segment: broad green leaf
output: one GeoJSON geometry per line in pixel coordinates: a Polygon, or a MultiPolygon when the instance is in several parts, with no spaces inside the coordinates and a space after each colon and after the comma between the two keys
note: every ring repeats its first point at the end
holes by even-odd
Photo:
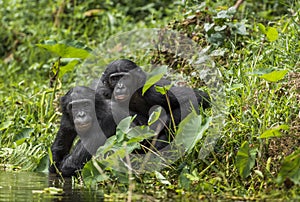
{"type": "Polygon", "coordinates": [[[248,35],[245,24],[243,23],[236,23],[235,25],[236,29],[236,33],[242,35],[248,35]]]}
{"type": "Polygon", "coordinates": [[[151,114],[148,120],[148,125],[150,126],[157,121],[160,117],[162,111],[162,107],[157,107],[151,114]]]}
{"type": "Polygon", "coordinates": [[[172,86],[172,84],[165,86],[155,86],[155,90],[161,94],[164,95],[169,91],[172,86]]]}
{"type": "Polygon", "coordinates": [[[228,27],[225,25],[221,26],[215,26],[214,29],[216,32],[222,31],[226,29],[228,27]]]}
{"type": "Polygon", "coordinates": [[[129,133],[128,132],[130,128],[130,126],[132,119],[132,118],[133,117],[129,116],[127,117],[120,121],[120,122],[117,127],[117,131],[118,129],[125,133],[129,133]]]}
{"type": "Polygon", "coordinates": [[[244,87],[244,85],[240,83],[238,84],[234,84],[229,88],[225,91],[231,92],[231,91],[239,89],[244,87]]]}
{"type": "Polygon", "coordinates": [[[75,66],[79,63],[79,60],[77,59],[72,58],[72,60],[71,60],[65,65],[60,67],[59,78],[63,77],[63,76],[65,73],[73,71],[75,66]]]}
{"type": "Polygon", "coordinates": [[[207,32],[216,24],[212,23],[204,23],[204,28],[205,32],[207,32]]]}
{"type": "Polygon", "coordinates": [[[251,73],[249,74],[252,75],[256,75],[256,76],[270,73],[275,70],[273,69],[275,68],[261,68],[256,70],[255,70],[251,73]]]}
{"type": "Polygon", "coordinates": [[[49,163],[48,155],[46,155],[41,159],[40,159],[36,169],[35,168],[35,172],[46,172],[48,171],[49,163]]]}
{"type": "Polygon", "coordinates": [[[4,130],[10,127],[14,122],[12,121],[5,121],[7,122],[3,122],[0,127],[0,131],[4,130]]]}
{"type": "Polygon", "coordinates": [[[30,137],[30,134],[35,130],[32,128],[24,128],[19,134],[15,135],[14,140],[17,144],[18,145],[22,144],[24,141],[30,137]]]}
{"type": "Polygon", "coordinates": [[[167,185],[171,185],[171,184],[160,172],[156,171],[155,172],[156,177],[162,184],[167,185]]]}
{"type": "Polygon", "coordinates": [[[295,151],[295,152],[288,156],[284,159],[276,181],[280,184],[288,178],[293,182],[298,185],[300,185],[300,149],[299,149],[295,151]]]}
{"type": "Polygon", "coordinates": [[[60,195],[64,194],[64,192],[62,188],[51,187],[47,187],[42,190],[32,190],[32,193],[46,194],[55,195],[60,195]]]}
{"type": "Polygon", "coordinates": [[[137,143],[143,141],[143,140],[151,137],[155,135],[155,132],[152,130],[147,126],[137,126],[131,129],[130,130],[127,135],[128,141],[128,143],[137,143]]]}
{"type": "Polygon", "coordinates": [[[258,23],[259,30],[264,34],[267,34],[266,29],[266,28],[262,23],[258,23]]]}
{"type": "Polygon", "coordinates": [[[278,39],[278,32],[276,28],[272,27],[268,27],[266,35],[268,40],[271,42],[272,42],[278,39]]]}
{"type": "Polygon", "coordinates": [[[241,177],[244,178],[248,177],[250,174],[251,170],[253,167],[255,163],[256,151],[255,149],[251,149],[249,148],[249,144],[246,140],[241,146],[237,154],[236,159],[236,166],[238,170],[241,177]]]}
{"type": "Polygon", "coordinates": [[[192,182],[187,176],[188,173],[189,175],[189,170],[186,165],[182,170],[179,176],[178,180],[180,187],[187,189],[189,189],[190,186],[192,182]]]}
{"type": "Polygon", "coordinates": [[[194,147],[198,141],[202,138],[203,134],[209,126],[211,119],[210,117],[205,120],[204,121],[201,115],[197,115],[195,112],[191,112],[184,120],[182,120],[178,127],[178,130],[176,131],[176,135],[174,140],[177,145],[183,145],[186,151],[190,152],[194,147]]]}
{"type": "Polygon", "coordinates": [[[26,137],[19,139],[16,141],[15,142],[17,146],[18,146],[24,143],[29,137],[26,137]]]}
{"type": "Polygon", "coordinates": [[[143,96],[145,92],[153,85],[160,80],[167,71],[167,67],[166,66],[163,66],[155,68],[152,72],[149,73],[147,80],[143,87],[142,92],[143,96]]]}
{"type": "Polygon", "coordinates": [[[102,157],[100,158],[104,157],[105,154],[110,151],[113,150],[114,147],[117,143],[117,137],[118,136],[114,135],[110,137],[106,140],[104,145],[99,147],[96,153],[97,158],[98,157],[102,157]]]}
{"type": "Polygon", "coordinates": [[[114,145],[114,146],[110,151],[110,152],[104,154],[102,153],[98,153],[100,154],[97,159],[101,165],[104,165],[109,168],[117,168],[122,170],[125,172],[126,172],[128,168],[120,165],[124,164],[123,159],[129,154],[133,151],[137,149],[140,149],[140,145],[137,143],[128,143],[128,144],[124,142],[124,143],[114,145]]]}
{"type": "Polygon", "coordinates": [[[278,71],[274,71],[270,73],[264,74],[260,76],[259,77],[266,80],[270,82],[276,82],[284,78],[285,75],[287,74],[288,70],[280,70],[278,71]]]}
{"type": "Polygon", "coordinates": [[[218,19],[227,19],[231,18],[230,12],[229,14],[227,11],[228,10],[220,10],[222,11],[218,12],[216,17],[213,18],[218,19]]]}
{"type": "Polygon", "coordinates": [[[280,129],[281,130],[288,130],[289,128],[289,126],[287,125],[279,125],[281,126],[277,126],[266,131],[258,138],[265,138],[280,137],[281,135],[280,129]]]}
{"type": "Polygon", "coordinates": [[[90,187],[96,186],[98,183],[109,179],[109,176],[108,176],[104,174],[99,172],[95,166],[94,167],[93,163],[97,164],[96,160],[92,159],[91,161],[87,162],[82,170],[81,174],[82,174],[83,179],[86,185],[90,187]]]}
{"type": "Polygon", "coordinates": [[[53,40],[48,40],[50,41],[45,41],[39,44],[36,44],[38,47],[43,48],[61,57],[66,58],[76,58],[85,59],[90,56],[89,49],[82,44],[74,41],[65,41],[57,42],[53,40]]]}

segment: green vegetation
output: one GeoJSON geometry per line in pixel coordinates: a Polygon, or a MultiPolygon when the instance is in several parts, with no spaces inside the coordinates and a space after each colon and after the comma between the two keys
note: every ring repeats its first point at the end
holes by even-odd
{"type": "MultiPolygon", "coordinates": [[[[130,172],[122,173],[109,169],[100,168],[95,160],[89,162],[84,169],[83,176],[87,184],[106,187],[109,199],[132,197],[133,193],[149,195],[161,199],[178,195],[195,199],[220,199],[255,200],[280,198],[284,200],[293,199],[300,199],[300,115],[300,63],[299,59],[300,49],[300,2],[279,0],[247,1],[242,3],[236,12],[231,8],[236,1],[213,1],[207,0],[202,3],[194,1],[121,1],[112,0],[99,3],[92,1],[53,1],[43,0],[39,1],[3,0],[0,4],[1,27],[0,32],[0,108],[0,165],[7,170],[43,171],[47,169],[48,151],[59,127],[60,114],[59,107],[59,99],[70,87],[75,85],[78,73],[84,64],[84,59],[95,51],[99,45],[115,34],[142,28],[164,28],[182,33],[203,48],[213,59],[222,76],[225,93],[224,103],[227,107],[224,123],[214,150],[204,159],[200,159],[199,154],[204,140],[199,135],[200,142],[182,158],[169,167],[160,171],[139,175],[130,172]],[[129,191],[126,195],[120,194],[129,191]]],[[[139,64],[153,63],[167,65],[170,72],[189,85],[197,88],[202,86],[197,70],[193,69],[186,61],[181,61],[172,54],[155,52],[150,54],[130,53],[130,57],[139,64]]],[[[102,62],[106,63],[117,56],[106,55],[102,62]]],[[[192,121],[184,124],[192,124],[193,117],[189,117],[192,121]]],[[[128,138],[119,134],[118,138],[128,138]]]]}

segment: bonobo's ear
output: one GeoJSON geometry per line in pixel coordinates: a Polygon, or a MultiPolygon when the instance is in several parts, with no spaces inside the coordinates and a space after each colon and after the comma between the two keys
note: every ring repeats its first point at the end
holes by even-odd
{"type": "Polygon", "coordinates": [[[60,101],[60,105],[62,109],[63,112],[65,112],[69,109],[66,108],[68,108],[68,104],[72,101],[71,96],[72,91],[73,93],[73,89],[69,90],[63,97],[61,97],[60,101]]]}
{"type": "Polygon", "coordinates": [[[67,111],[71,112],[72,110],[72,102],[69,102],[66,107],[67,111]]]}
{"type": "Polygon", "coordinates": [[[133,69],[135,70],[130,71],[131,76],[135,82],[135,85],[140,86],[144,85],[147,79],[147,76],[145,72],[139,67],[140,68],[133,69]]]}

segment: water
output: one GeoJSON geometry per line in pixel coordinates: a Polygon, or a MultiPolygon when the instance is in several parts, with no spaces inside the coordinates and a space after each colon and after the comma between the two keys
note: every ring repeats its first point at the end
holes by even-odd
{"type": "Polygon", "coordinates": [[[8,172],[0,171],[0,202],[16,202],[39,201],[43,202],[52,201],[78,202],[83,201],[87,202],[94,201],[103,201],[103,194],[100,190],[96,191],[86,189],[82,188],[75,188],[73,187],[71,179],[67,179],[63,185],[59,183],[60,179],[55,176],[50,176],[44,173],[24,172],[8,172]],[[43,192],[45,188],[52,187],[54,186],[58,188],[62,188],[64,192],[61,194],[55,194],[55,195],[43,192]]]}

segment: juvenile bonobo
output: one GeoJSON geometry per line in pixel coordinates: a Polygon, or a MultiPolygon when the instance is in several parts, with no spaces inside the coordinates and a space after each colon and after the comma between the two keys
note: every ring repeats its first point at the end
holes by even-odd
{"type": "Polygon", "coordinates": [[[74,175],[75,171],[81,169],[88,160],[90,160],[91,156],[95,153],[99,146],[103,145],[106,139],[107,138],[115,134],[116,124],[111,113],[111,107],[110,100],[105,99],[100,91],[97,95],[96,95],[94,90],[87,87],[79,86],[73,88],[69,91],[61,98],[62,116],[59,130],[51,148],[54,165],[50,165],[49,170],[52,174],[56,172],[55,166],[56,166],[63,176],[69,176],[74,175]],[[71,148],[74,140],[77,135],[79,135],[80,139],[71,153],[69,154],[71,148]]]}
{"type": "MultiPolygon", "coordinates": [[[[200,105],[204,109],[210,107],[209,100],[210,100],[208,94],[202,91],[193,89],[186,87],[172,87],[168,90],[166,96],[156,91],[155,86],[163,87],[172,83],[166,79],[162,79],[149,88],[143,95],[142,93],[142,89],[146,81],[147,77],[146,73],[132,61],[124,59],[120,59],[112,62],[108,65],[101,78],[103,85],[112,90],[112,99],[122,107],[127,109],[130,115],[137,115],[136,119],[139,119],[139,116],[148,118],[150,113],[155,107],[160,106],[163,108],[166,113],[162,118],[165,129],[160,132],[157,139],[170,140],[168,137],[168,125],[172,122],[171,115],[173,115],[175,126],[177,126],[194,108],[198,113],[200,105]]],[[[159,149],[165,146],[165,143],[160,144],[158,143],[154,146],[159,149]]]]}

